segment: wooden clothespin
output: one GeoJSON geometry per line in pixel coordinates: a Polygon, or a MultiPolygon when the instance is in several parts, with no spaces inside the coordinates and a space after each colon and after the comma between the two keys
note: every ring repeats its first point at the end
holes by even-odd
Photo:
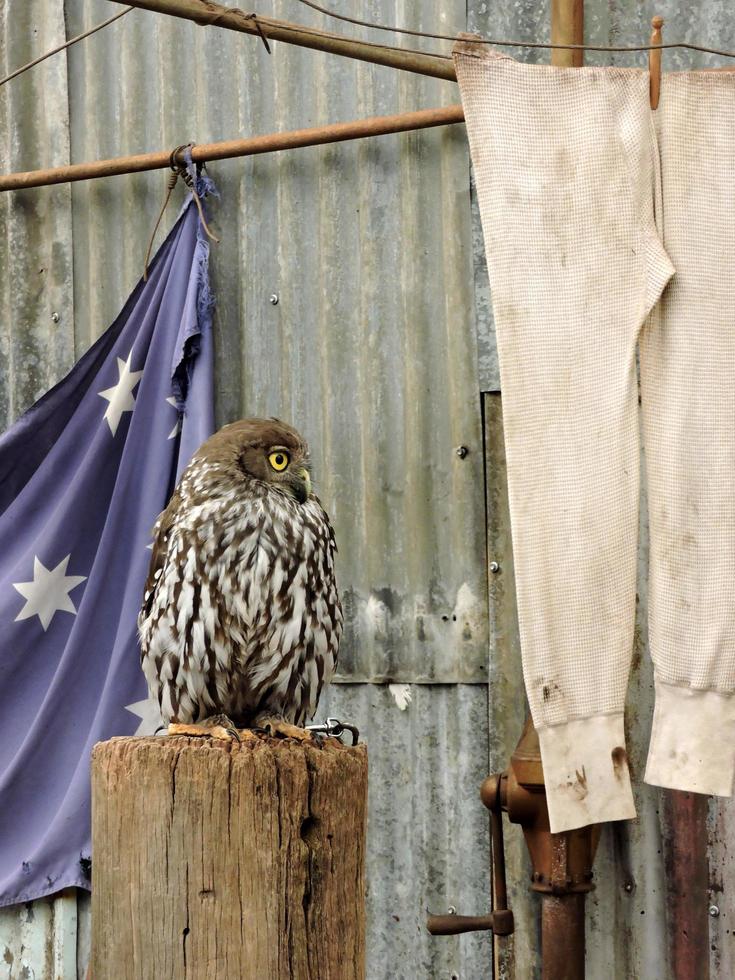
{"type": "Polygon", "coordinates": [[[649,44],[660,47],[649,50],[650,99],[650,103],[651,109],[656,110],[659,103],[661,83],[661,53],[662,35],[661,30],[665,20],[660,16],[654,16],[651,22],[652,32],[649,44]]]}

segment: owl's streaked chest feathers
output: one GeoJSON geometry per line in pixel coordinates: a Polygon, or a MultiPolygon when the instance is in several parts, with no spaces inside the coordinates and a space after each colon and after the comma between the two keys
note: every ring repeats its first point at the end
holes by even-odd
{"type": "Polygon", "coordinates": [[[191,722],[222,711],[245,726],[261,714],[273,713],[299,725],[314,713],[322,685],[334,672],[343,618],[334,576],[335,539],[326,514],[313,494],[302,504],[287,493],[256,479],[233,479],[229,469],[197,459],[184,474],[175,499],[156,524],[154,553],[144,606],[139,619],[143,668],[152,694],[157,695],[165,721],[191,722]]]}

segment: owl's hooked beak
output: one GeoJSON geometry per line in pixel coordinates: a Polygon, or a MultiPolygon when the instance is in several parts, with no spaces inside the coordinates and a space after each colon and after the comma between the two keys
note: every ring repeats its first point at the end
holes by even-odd
{"type": "Polygon", "coordinates": [[[291,474],[290,484],[293,489],[293,493],[300,504],[304,504],[308,498],[311,492],[311,485],[310,474],[306,468],[299,468],[291,474]]]}

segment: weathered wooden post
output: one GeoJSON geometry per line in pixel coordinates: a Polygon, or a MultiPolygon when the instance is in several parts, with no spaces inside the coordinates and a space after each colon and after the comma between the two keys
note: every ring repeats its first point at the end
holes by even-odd
{"type": "Polygon", "coordinates": [[[241,744],[186,736],[116,738],[95,746],[92,762],[93,826],[93,896],[91,977],[96,980],[322,980],[362,980],[364,976],[364,890],[367,781],[367,754],[365,746],[347,747],[329,738],[322,745],[250,735],[241,744]]]}

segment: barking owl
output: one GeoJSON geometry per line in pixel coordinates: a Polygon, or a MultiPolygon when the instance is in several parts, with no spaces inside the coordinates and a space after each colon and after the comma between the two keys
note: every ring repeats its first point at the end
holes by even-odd
{"type": "Polygon", "coordinates": [[[138,625],[141,644],[141,660],[151,696],[158,700],[163,718],[173,732],[193,723],[230,728],[267,727],[290,734],[314,714],[323,684],[329,680],[335,668],[343,619],[334,573],[335,538],[329,519],[311,488],[308,447],[296,430],[277,419],[246,419],[225,426],[202,445],[183,474],[173,497],[154,527],[153,553],[138,625]]]}

